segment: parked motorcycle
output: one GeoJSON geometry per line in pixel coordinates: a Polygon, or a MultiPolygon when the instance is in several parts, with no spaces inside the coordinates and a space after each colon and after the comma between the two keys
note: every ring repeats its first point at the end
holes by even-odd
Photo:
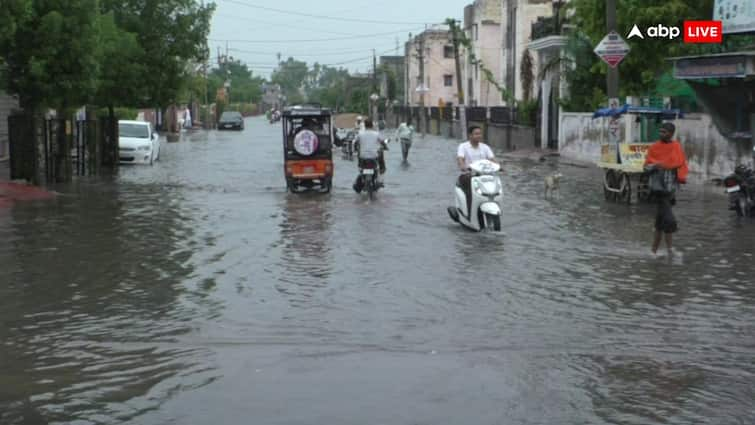
{"type": "Polygon", "coordinates": [[[457,185],[454,190],[455,196],[455,206],[448,208],[448,212],[452,220],[474,231],[490,230],[501,231],[501,217],[502,213],[500,204],[503,192],[501,180],[498,174],[501,166],[488,160],[480,160],[470,164],[471,182],[471,202],[468,201],[464,190],[457,185]]]}
{"type": "Polygon", "coordinates": [[[755,171],[751,168],[745,165],[740,165],[735,168],[735,172],[724,179],[724,185],[729,196],[730,210],[735,210],[738,216],[751,217],[755,215],[755,171]]]}

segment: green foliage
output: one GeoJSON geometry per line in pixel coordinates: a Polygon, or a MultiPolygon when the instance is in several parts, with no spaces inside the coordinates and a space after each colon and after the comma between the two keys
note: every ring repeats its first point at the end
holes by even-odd
{"type": "Polygon", "coordinates": [[[281,62],[278,69],[272,75],[272,82],[279,84],[283,93],[287,98],[289,104],[300,103],[305,101],[301,91],[305,88],[305,84],[310,74],[306,62],[298,61],[293,58],[288,58],[286,62],[281,62]]]}
{"type": "Polygon", "coordinates": [[[538,104],[537,100],[524,100],[517,103],[517,123],[523,125],[534,127],[536,124],[536,120],[538,104]]]}
{"type": "Polygon", "coordinates": [[[230,101],[240,103],[260,103],[262,96],[262,85],[265,81],[263,77],[254,76],[252,71],[244,64],[238,60],[234,60],[221,64],[221,66],[212,70],[208,84],[210,97],[214,98],[217,89],[222,88],[227,78],[230,82],[230,101]]]}
{"type": "Polygon", "coordinates": [[[144,54],[140,62],[145,66],[142,82],[148,96],[147,103],[165,107],[177,100],[183,85],[198,63],[204,61],[208,55],[206,43],[210,28],[210,20],[215,7],[213,3],[203,6],[193,0],[101,0],[100,4],[104,13],[112,12],[119,27],[128,32],[135,34],[144,54]]]}
{"type": "Polygon", "coordinates": [[[240,112],[244,116],[248,116],[255,115],[259,113],[259,109],[257,104],[249,103],[232,103],[228,105],[227,110],[232,111],[236,111],[240,112]]]}
{"type": "Polygon", "coordinates": [[[144,56],[144,52],[138,42],[136,35],[125,31],[118,27],[111,12],[100,17],[99,24],[99,48],[98,53],[101,69],[96,100],[98,104],[109,105],[146,106],[148,95],[145,91],[142,79],[145,74],[146,67],[141,61],[144,56]]]}
{"type": "Polygon", "coordinates": [[[4,29],[0,46],[0,55],[3,59],[5,71],[4,85],[8,92],[18,94],[22,104],[26,107],[37,107],[43,105],[62,107],[84,104],[92,98],[96,91],[99,66],[97,59],[98,25],[97,0],[63,0],[35,1],[29,6],[27,2],[14,0],[10,3],[18,9],[13,13],[14,18],[4,9],[3,21],[14,22],[15,30],[4,29]]]}
{"type": "Polygon", "coordinates": [[[528,48],[523,52],[520,64],[520,77],[523,90],[523,99],[528,102],[532,96],[533,86],[535,80],[533,58],[528,48]]]}
{"type": "MultiPolygon", "coordinates": [[[[590,110],[605,102],[605,80],[608,67],[595,56],[591,49],[606,35],[605,0],[573,0],[568,6],[574,10],[572,21],[579,33],[570,40],[569,49],[575,60],[574,68],[567,77],[572,97],[566,103],[570,109],[590,110]]],[[[753,43],[753,37],[745,35],[727,35],[723,44],[710,44],[692,45],[664,39],[645,38],[628,40],[632,50],[619,66],[620,76],[620,96],[634,95],[639,96],[659,93],[658,80],[660,76],[670,71],[673,66],[668,57],[703,54],[737,50],[753,43]]],[[[654,0],[622,0],[617,10],[617,28],[628,29],[635,24],[644,29],[656,24],[683,26],[683,20],[710,20],[713,13],[713,0],[668,0],[661,2],[654,0]]]]}
{"type": "Polygon", "coordinates": [[[350,112],[358,113],[363,114],[367,114],[369,110],[369,89],[360,88],[353,91],[349,100],[346,105],[346,110],[350,112]]]}

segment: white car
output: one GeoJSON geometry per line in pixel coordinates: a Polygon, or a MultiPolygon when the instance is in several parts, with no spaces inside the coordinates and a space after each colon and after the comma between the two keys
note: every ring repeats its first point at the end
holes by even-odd
{"type": "Polygon", "coordinates": [[[129,121],[121,120],[119,123],[119,159],[121,164],[153,164],[154,161],[159,159],[160,147],[159,136],[153,131],[149,122],[137,121],[129,121]]]}

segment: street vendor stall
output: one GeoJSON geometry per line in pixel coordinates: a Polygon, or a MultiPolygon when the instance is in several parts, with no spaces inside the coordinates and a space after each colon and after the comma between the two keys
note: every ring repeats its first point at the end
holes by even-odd
{"type": "Polygon", "coordinates": [[[633,202],[647,200],[649,196],[648,183],[648,176],[644,170],[644,163],[647,152],[652,143],[658,140],[658,131],[664,120],[678,121],[682,114],[679,110],[650,107],[641,107],[626,105],[619,108],[605,108],[597,110],[593,115],[593,119],[602,118],[605,122],[604,129],[601,133],[601,159],[596,165],[604,170],[603,188],[606,200],[620,202],[629,204],[633,202]]]}

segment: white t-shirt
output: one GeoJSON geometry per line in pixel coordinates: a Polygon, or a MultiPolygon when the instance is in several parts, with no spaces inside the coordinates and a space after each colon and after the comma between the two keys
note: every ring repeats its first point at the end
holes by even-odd
{"type": "Polygon", "coordinates": [[[366,159],[377,159],[379,150],[381,146],[381,141],[383,140],[378,132],[373,130],[364,130],[358,134],[355,140],[359,142],[359,158],[366,159]]]}
{"type": "Polygon", "coordinates": [[[494,159],[495,157],[490,147],[482,142],[478,144],[477,148],[474,148],[471,143],[468,141],[459,145],[457,152],[457,157],[464,158],[467,167],[476,161],[486,159],[494,159]]]}

